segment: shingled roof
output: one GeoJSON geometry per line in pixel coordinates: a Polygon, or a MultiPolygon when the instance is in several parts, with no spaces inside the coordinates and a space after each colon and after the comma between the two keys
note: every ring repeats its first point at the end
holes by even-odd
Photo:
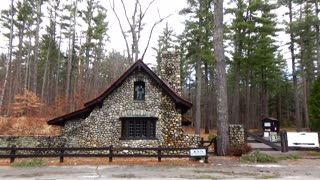
{"type": "Polygon", "coordinates": [[[131,74],[137,70],[139,71],[143,71],[148,75],[150,76],[152,80],[156,82],[174,101],[177,107],[181,108],[183,114],[191,108],[192,104],[192,103],[184,99],[169,86],[168,83],[159,78],[146,64],[144,64],[142,60],[139,60],[136,62],[125,72],[106,89],[102,94],[90,101],[84,104],[85,107],[76,111],[55,118],[48,121],[47,123],[50,125],[64,125],[66,121],[73,119],[76,119],[85,118],[90,115],[90,114],[96,106],[98,106],[102,107],[103,101],[115,90],[122,85],[122,84],[131,74]]]}

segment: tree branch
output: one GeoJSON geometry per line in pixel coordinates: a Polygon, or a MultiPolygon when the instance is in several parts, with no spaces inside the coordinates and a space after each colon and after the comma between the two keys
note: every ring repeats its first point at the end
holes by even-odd
{"type": "Polygon", "coordinates": [[[131,63],[132,61],[132,59],[129,46],[127,38],[125,32],[123,28],[120,20],[115,10],[115,7],[114,0],[113,0],[113,4],[112,5],[110,1],[109,0],[110,6],[116,17],[121,30],[122,35],[125,41],[126,46],[127,50],[127,54],[129,62],[131,63]]]}
{"type": "MultiPolygon", "coordinates": [[[[163,18],[160,18],[160,20],[158,20],[158,21],[154,23],[152,27],[149,35],[148,42],[145,49],[144,50],[143,54],[141,59],[143,60],[147,50],[149,46],[153,31],[156,25],[160,24],[162,21],[170,17],[171,16],[173,15],[171,14],[169,14],[169,15],[163,18]]],[[[160,17],[160,13],[159,16],[160,17]]],[[[159,14],[159,11],[158,12],[159,14]]]]}
{"type": "MultiPolygon", "coordinates": [[[[124,11],[126,19],[131,29],[132,29],[132,25],[128,17],[126,8],[124,3],[123,0],[121,0],[121,1],[124,11]]],[[[113,0],[113,1],[114,1],[115,0],[113,0]]]]}
{"type": "Polygon", "coordinates": [[[141,19],[143,19],[150,6],[154,3],[155,0],[151,1],[148,5],[146,9],[141,16],[141,19]]]}

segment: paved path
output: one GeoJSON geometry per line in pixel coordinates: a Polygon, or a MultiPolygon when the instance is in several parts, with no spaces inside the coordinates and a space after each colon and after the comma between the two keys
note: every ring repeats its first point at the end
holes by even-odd
{"type": "Polygon", "coordinates": [[[120,165],[86,166],[51,166],[22,168],[6,166],[0,166],[0,179],[22,179],[47,180],[84,179],[89,180],[112,179],[195,179],[320,179],[320,160],[316,159],[310,159],[288,160],[273,164],[244,164],[234,161],[219,159],[221,160],[213,160],[213,163],[207,165],[203,164],[192,166],[139,165],[120,165]]]}

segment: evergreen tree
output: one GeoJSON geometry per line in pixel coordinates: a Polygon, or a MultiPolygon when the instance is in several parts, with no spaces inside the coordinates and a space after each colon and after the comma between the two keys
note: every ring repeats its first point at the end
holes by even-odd
{"type": "Polygon", "coordinates": [[[174,39],[176,36],[174,33],[173,29],[170,27],[169,26],[167,22],[166,25],[161,34],[160,34],[157,43],[158,41],[157,47],[153,47],[153,50],[155,50],[157,54],[156,57],[157,64],[156,67],[156,73],[160,74],[160,66],[162,59],[162,52],[165,51],[170,51],[174,50],[174,48],[176,40],[174,39]]]}
{"type": "MultiPolygon", "coordinates": [[[[208,63],[212,64],[213,55],[212,48],[212,25],[213,21],[212,14],[212,0],[207,0],[203,1],[201,0],[197,1],[193,0],[188,0],[189,7],[185,8],[180,11],[180,14],[187,15],[191,16],[191,18],[185,22],[185,29],[183,33],[180,38],[182,45],[186,46],[186,52],[183,58],[185,63],[193,64],[191,67],[194,67],[196,72],[195,77],[196,81],[195,114],[194,119],[195,131],[196,135],[200,133],[201,121],[201,95],[202,87],[201,89],[203,69],[202,68],[203,63],[208,65],[208,63]]],[[[206,84],[207,89],[208,84],[206,84]]]]}
{"type": "Polygon", "coordinates": [[[320,129],[320,91],[320,78],[317,78],[314,82],[313,86],[312,86],[310,94],[309,99],[308,105],[310,114],[310,121],[309,128],[313,131],[319,131],[320,129]]]}

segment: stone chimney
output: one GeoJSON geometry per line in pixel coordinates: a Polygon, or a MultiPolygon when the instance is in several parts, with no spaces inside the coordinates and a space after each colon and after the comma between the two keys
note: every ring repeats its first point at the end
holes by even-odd
{"type": "Polygon", "coordinates": [[[161,72],[160,75],[162,80],[166,81],[173,90],[180,95],[181,95],[181,85],[180,66],[180,60],[177,52],[169,52],[165,51],[163,52],[162,53],[162,59],[160,64],[160,68],[161,72]]]}

